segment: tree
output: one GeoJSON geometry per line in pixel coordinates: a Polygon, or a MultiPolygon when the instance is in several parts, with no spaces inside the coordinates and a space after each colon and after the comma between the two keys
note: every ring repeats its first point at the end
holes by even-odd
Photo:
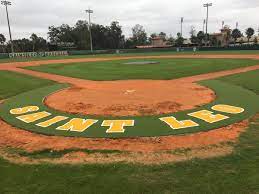
{"type": "Polygon", "coordinates": [[[136,48],[135,47],[136,45],[134,43],[132,39],[133,38],[127,38],[125,41],[125,48],[130,49],[136,48]]]}
{"type": "Polygon", "coordinates": [[[60,41],[59,37],[60,31],[61,30],[57,27],[53,26],[49,26],[48,30],[49,28],[49,30],[47,34],[48,34],[48,38],[49,38],[51,43],[56,43],[60,41]]]}
{"type": "Polygon", "coordinates": [[[122,28],[119,24],[119,22],[115,21],[113,21],[110,26],[109,28],[108,26],[108,32],[109,32],[108,34],[109,38],[108,36],[109,42],[109,48],[113,49],[117,49],[122,47],[124,42],[124,35],[122,35],[122,28]]]}
{"type": "Polygon", "coordinates": [[[157,33],[152,33],[148,39],[149,43],[151,44],[153,38],[157,37],[158,36],[157,33]]]}
{"type": "Polygon", "coordinates": [[[242,37],[242,34],[240,30],[238,29],[234,29],[232,32],[231,36],[234,40],[235,44],[237,40],[237,39],[242,37]]]}
{"type": "Polygon", "coordinates": [[[248,40],[248,44],[249,43],[252,36],[254,35],[255,31],[253,28],[249,28],[245,30],[247,31],[245,32],[248,40]]]}
{"type": "Polygon", "coordinates": [[[191,26],[190,34],[191,38],[190,38],[192,43],[195,44],[198,42],[195,28],[194,26],[191,26]]]}
{"type": "Polygon", "coordinates": [[[175,40],[175,44],[176,46],[180,46],[181,47],[182,46],[184,42],[184,38],[182,37],[180,32],[178,33],[177,34],[177,39],[175,40]]]}
{"type": "Polygon", "coordinates": [[[31,40],[33,45],[33,52],[35,52],[35,45],[36,43],[38,38],[36,34],[34,32],[30,37],[31,40]]]}
{"type": "Polygon", "coordinates": [[[144,27],[138,24],[136,25],[132,28],[132,35],[133,33],[132,41],[133,41],[135,45],[145,45],[147,42],[147,34],[144,29],[144,27]]]}
{"type": "MultiPolygon", "coordinates": [[[[74,26],[70,26],[66,24],[57,27],[55,26],[50,26],[49,29],[48,36],[52,45],[56,45],[57,47],[60,45],[71,45],[78,49],[90,49],[90,35],[87,21],[79,20],[74,26]]],[[[119,24],[119,22],[113,21],[110,26],[105,26],[93,23],[91,26],[92,37],[94,49],[113,49],[124,48],[125,41],[125,37],[122,33],[122,28],[119,24]]]]}
{"type": "MultiPolygon", "coordinates": [[[[15,47],[15,51],[18,52],[31,52],[32,50],[32,43],[29,39],[23,38],[21,39],[13,40],[13,44],[15,47]]],[[[9,49],[7,50],[10,50],[10,42],[8,45],[9,49]]]]}
{"type": "Polygon", "coordinates": [[[0,43],[2,47],[3,52],[5,52],[4,43],[5,45],[6,40],[5,36],[2,34],[0,34],[0,43]]]}
{"type": "Polygon", "coordinates": [[[167,41],[168,43],[168,45],[175,45],[175,40],[173,36],[171,35],[170,35],[167,41]]]}
{"type": "Polygon", "coordinates": [[[32,46],[32,52],[41,51],[47,50],[47,42],[44,38],[40,37],[38,37],[34,32],[30,37],[31,42],[32,46]]]}
{"type": "Polygon", "coordinates": [[[160,32],[159,35],[165,42],[166,40],[166,38],[167,36],[165,32],[160,32]]]}
{"type": "MultiPolygon", "coordinates": [[[[88,28],[88,23],[84,20],[78,20],[73,28],[73,33],[72,31],[74,38],[75,36],[75,41],[74,43],[76,48],[81,50],[85,50],[90,48],[90,36],[88,28]]],[[[95,49],[98,46],[94,44],[97,42],[95,40],[99,38],[99,34],[95,32],[98,31],[95,29],[99,27],[94,26],[96,25],[94,23],[91,28],[93,36],[93,41],[94,45],[93,45],[95,49]]]]}
{"type": "Polygon", "coordinates": [[[203,44],[204,38],[205,40],[205,35],[203,31],[199,31],[197,35],[197,39],[199,46],[202,46],[203,44]]]}
{"type": "Polygon", "coordinates": [[[63,42],[75,42],[75,38],[73,34],[73,28],[66,24],[62,24],[62,25],[58,27],[52,26],[49,27],[48,37],[52,43],[63,42]]]}

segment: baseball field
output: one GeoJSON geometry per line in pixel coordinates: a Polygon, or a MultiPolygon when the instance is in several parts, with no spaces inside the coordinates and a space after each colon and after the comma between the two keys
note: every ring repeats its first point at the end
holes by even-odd
{"type": "Polygon", "coordinates": [[[160,53],[111,55],[54,57],[29,59],[0,59],[0,170],[0,193],[202,193],[259,193],[259,51],[236,51],[234,52],[160,53]]]}

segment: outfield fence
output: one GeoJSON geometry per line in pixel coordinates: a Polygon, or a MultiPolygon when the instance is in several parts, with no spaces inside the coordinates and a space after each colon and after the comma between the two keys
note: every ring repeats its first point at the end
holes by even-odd
{"type": "Polygon", "coordinates": [[[142,53],[164,52],[186,52],[207,51],[236,51],[241,50],[239,51],[246,50],[259,50],[259,45],[241,45],[239,46],[235,45],[237,46],[221,47],[181,47],[159,48],[149,48],[127,49],[119,49],[97,50],[92,51],[88,50],[76,50],[62,51],[40,52],[32,52],[10,53],[0,53],[0,59],[11,58],[27,58],[42,57],[57,56],[78,55],[89,55],[110,54],[131,54],[137,53],[135,54],[142,53]]]}
{"type": "Polygon", "coordinates": [[[219,47],[181,47],[161,48],[148,48],[128,49],[120,49],[114,50],[116,49],[104,50],[97,50],[92,52],[88,50],[83,50],[77,51],[79,50],[74,50],[68,51],[68,54],[71,55],[88,55],[95,54],[93,55],[104,54],[118,54],[143,53],[162,52],[187,52],[206,51],[236,51],[241,50],[239,51],[246,50],[259,50],[259,45],[241,45],[243,46],[239,46],[219,47]]]}
{"type": "Polygon", "coordinates": [[[9,58],[9,54],[7,53],[0,53],[0,59],[4,59],[9,58]]]}

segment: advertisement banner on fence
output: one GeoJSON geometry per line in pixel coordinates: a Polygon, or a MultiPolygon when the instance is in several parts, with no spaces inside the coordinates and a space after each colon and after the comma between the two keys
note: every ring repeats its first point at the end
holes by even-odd
{"type": "Polygon", "coordinates": [[[11,53],[9,54],[9,58],[26,58],[41,57],[57,56],[67,56],[68,54],[68,52],[66,51],[52,51],[50,52],[32,52],[16,53],[11,53]]]}

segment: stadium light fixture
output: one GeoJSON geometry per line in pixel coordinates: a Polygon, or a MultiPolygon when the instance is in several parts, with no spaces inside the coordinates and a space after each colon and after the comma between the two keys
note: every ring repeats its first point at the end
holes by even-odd
{"type": "Polygon", "coordinates": [[[206,23],[206,45],[208,41],[208,23],[209,11],[209,7],[213,5],[212,3],[205,3],[207,4],[203,4],[203,8],[204,6],[207,10],[206,23]]]}
{"type": "Polygon", "coordinates": [[[11,44],[11,48],[12,54],[14,52],[13,41],[12,40],[12,36],[10,24],[9,18],[8,7],[9,5],[10,7],[11,3],[10,1],[3,0],[5,1],[1,1],[1,4],[5,6],[6,10],[7,19],[9,32],[10,40],[11,44]]]}
{"type": "Polygon", "coordinates": [[[86,11],[87,14],[88,12],[89,19],[88,30],[89,28],[90,40],[91,52],[93,52],[93,43],[92,39],[91,24],[91,14],[93,14],[93,9],[92,11],[89,7],[89,9],[84,11],[86,11]]]}

